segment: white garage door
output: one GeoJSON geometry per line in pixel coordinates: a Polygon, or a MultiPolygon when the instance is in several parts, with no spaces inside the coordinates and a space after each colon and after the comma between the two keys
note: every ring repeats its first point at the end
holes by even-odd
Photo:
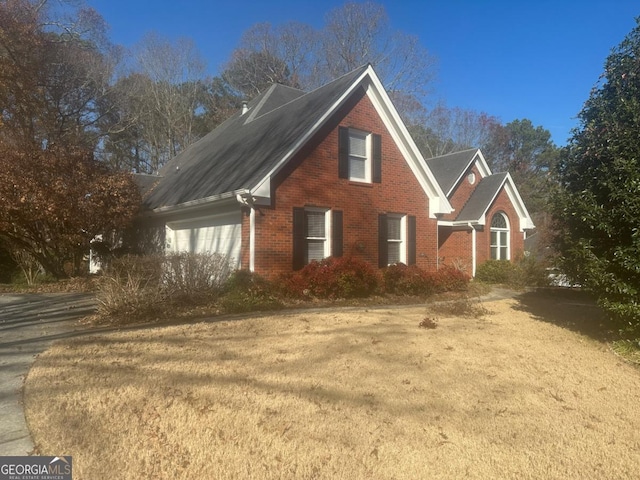
{"type": "Polygon", "coordinates": [[[183,252],[198,253],[218,253],[226,255],[233,260],[237,269],[240,265],[241,239],[241,212],[233,213],[200,219],[168,223],[166,227],[166,252],[171,253],[183,252]]]}

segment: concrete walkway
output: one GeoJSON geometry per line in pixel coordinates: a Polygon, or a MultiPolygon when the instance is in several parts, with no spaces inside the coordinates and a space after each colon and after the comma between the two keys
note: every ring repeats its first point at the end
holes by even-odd
{"type": "Polygon", "coordinates": [[[77,335],[84,329],[77,324],[77,319],[95,312],[95,300],[92,295],[82,294],[0,294],[0,456],[16,455],[28,455],[34,448],[25,420],[22,404],[22,389],[23,381],[37,355],[43,351],[55,340],[77,335]]]}

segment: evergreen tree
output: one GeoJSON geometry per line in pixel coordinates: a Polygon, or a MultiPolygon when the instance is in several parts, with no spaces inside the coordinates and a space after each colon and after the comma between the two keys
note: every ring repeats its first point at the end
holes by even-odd
{"type": "Polygon", "coordinates": [[[557,198],[556,213],[558,221],[558,246],[562,255],[564,269],[570,277],[595,293],[604,307],[616,318],[624,321],[626,326],[637,329],[640,325],[640,135],[640,19],[636,26],[620,45],[613,49],[605,63],[605,71],[579,114],[580,124],[561,156],[558,171],[561,193],[557,198]]]}

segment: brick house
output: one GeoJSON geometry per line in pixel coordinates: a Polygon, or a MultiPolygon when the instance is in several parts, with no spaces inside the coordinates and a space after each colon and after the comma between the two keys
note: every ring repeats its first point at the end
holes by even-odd
{"type": "Polygon", "coordinates": [[[493,174],[479,149],[472,149],[430,159],[426,161],[448,199],[454,211],[439,217],[438,226],[438,243],[440,262],[467,266],[474,276],[476,267],[489,259],[512,260],[524,253],[524,242],[527,232],[535,227],[509,172],[493,174]]]}
{"type": "MultiPolygon", "coordinates": [[[[363,66],[309,93],[275,84],[244,106],[242,110],[165,165],[155,185],[145,194],[146,225],[160,227],[165,251],[218,252],[233,258],[237,266],[268,276],[301,268],[310,261],[332,256],[353,255],[380,267],[399,262],[436,270],[441,259],[465,259],[471,265],[490,257],[490,247],[502,256],[502,244],[492,247],[484,228],[488,215],[502,211],[509,225],[518,225],[519,230],[533,227],[509,174],[503,174],[499,188],[479,151],[469,154],[467,165],[455,168],[463,175],[472,170],[478,179],[475,190],[453,175],[440,159],[424,160],[371,66],[363,66]],[[468,202],[477,197],[484,206],[491,185],[497,188],[488,208],[471,209],[468,202]]],[[[506,259],[522,248],[523,236],[510,235],[506,259]]]]}

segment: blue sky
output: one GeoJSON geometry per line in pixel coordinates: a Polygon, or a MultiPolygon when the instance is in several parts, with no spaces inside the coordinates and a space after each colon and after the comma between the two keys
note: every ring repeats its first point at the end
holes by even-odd
{"type": "MultiPolygon", "coordinates": [[[[576,116],[602,72],[604,62],[610,51],[635,27],[635,18],[640,16],[640,2],[629,0],[422,0],[376,1],[385,6],[393,28],[418,37],[422,45],[438,58],[438,71],[432,94],[433,101],[444,100],[448,106],[482,111],[497,117],[504,123],[525,118],[550,131],[556,145],[565,145],[571,129],[577,125],[576,116]]],[[[131,47],[147,32],[152,30],[170,38],[191,37],[208,63],[209,72],[215,76],[237,45],[242,33],[256,23],[267,22],[276,25],[293,20],[321,28],[326,12],[345,3],[341,1],[272,0],[268,1],[246,0],[224,1],[208,0],[85,0],[109,23],[112,42],[131,47]]]]}

